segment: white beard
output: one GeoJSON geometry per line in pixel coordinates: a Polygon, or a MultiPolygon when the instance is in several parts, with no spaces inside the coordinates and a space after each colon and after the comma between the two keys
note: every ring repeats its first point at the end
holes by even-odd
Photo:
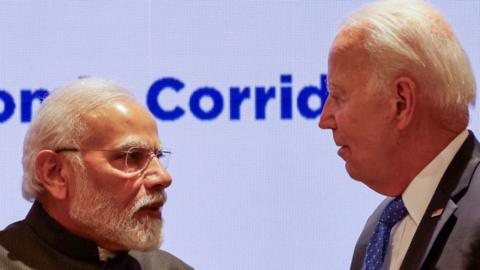
{"type": "Polygon", "coordinates": [[[162,233],[162,220],[145,215],[140,215],[136,214],[139,209],[144,206],[156,202],[163,201],[166,199],[164,191],[153,195],[144,196],[136,200],[130,207],[126,208],[119,206],[114,199],[114,195],[100,191],[94,187],[88,178],[84,169],[76,168],[78,174],[75,185],[75,193],[71,205],[69,213],[72,220],[77,224],[93,233],[96,237],[105,239],[123,247],[129,250],[140,250],[144,251],[158,249],[163,240],[162,233]]]}

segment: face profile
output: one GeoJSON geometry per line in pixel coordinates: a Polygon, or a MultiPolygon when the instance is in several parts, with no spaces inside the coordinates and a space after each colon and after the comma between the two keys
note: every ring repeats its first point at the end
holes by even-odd
{"type": "Polygon", "coordinates": [[[24,167],[23,194],[26,199],[31,200],[33,204],[25,219],[11,225],[5,230],[0,232],[0,247],[9,254],[15,254],[15,260],[0,258],[0,266],[16,269],[20,263],[34,269],[167,269],[191,270],[192,268],[168,252],[159,249],[163,239],[162,231],[163,223],[162,211],[167,199],[166,190],[172,183],[172,178],[167,170],[168,158],[171,153],[160,140],[155,120],[148,110],[135,101],[129,92],[111,81],[95,78],[83,78],[56,90],[44,100],[25,137],[23,163],[24,167]]]}
{"type": "MultiPolygon", "coordinates": [[[[349,31],[340,34],[335,40],[330,51],[329,60],[328,85],[330,93],[323,110],[319,123],[319,128],[331,130],[335,144],[339,147],[338,154],[345,162],[346,170],[352,178],[361,181],[370,186],[382,185],[383,171],[388,165],[388,157],[394,153],[394,149],[390,147],[396,135],[391,131],[396,123],[395,114],[395,103],[389,95],[383,93],[389,89],[378,89],[373,74],[373,70],[366,51],[350,38],[356,34],[349,31]]],[[[386,88],[391,85],[387,84],[381,87],[386,88]]]]}
{"type": "Polygon", "coordinates": [[[328,86],[330,93],[319,121],[319,128],[331,130],[334,143],[339,147],[338,154],[345,162],[346,171],[352,178],[361,182],[377,193],[387,196],[368,219],[355,247],[350,269],[359,270],[464,269],[475,246],[475,228],[479,227],[480,216],[469,210],[480,201],[480,193],[474,188],[480,180],[475,170],[479,164],[480,146],[473,133],[467,129],[469,116],[468,105],[475,103],[475,80],[467,55],[445,19],[428,2],[413,0],[386,0],[372,3],[358,10],[345,19],[331,45],[328,64],[328,86]]]}
{"type": "Polygon", "coordinates": [[[146,110],[129,100],[120,100],[110,105],[103,106],[84,117],[87,128],[87,133],[85,141],[78,151],[80,164],[76,164],[81,173],[77,175],[72,187],[74,191],[70,211],[71,218],[83,227],[90,228],[95,228],[92,232],[100,237],[113,238],[105,240],[123,248],[146,250],[158,247],[161,241],[161,228],[162,224],[161,209],[166,200],[165,190],[171,183],[171,178],[164,166],[153,152],[162,148],[156,130],[156,123],[146,110]],[[94,151],[81,149],[110,149],[113,151],[94,151]],[[88,130],[102,130],[90,134],[88,130]],[[102,190],[101,194],[94,191],[98,189],[102,190]],[[140,149],[152,149],[146,152],[140,149]],[[136,148],[138,152],[130,152],[136,148]]]}

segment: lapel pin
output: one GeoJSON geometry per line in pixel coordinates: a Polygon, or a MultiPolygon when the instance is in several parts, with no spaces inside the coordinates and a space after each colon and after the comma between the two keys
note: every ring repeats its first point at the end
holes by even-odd
{"type": "Polygon", "coordinates": [[[434,210],[431,215],[431,218],[437,217],[441,215],[443,213],[444,209],[445,208],[439,208],[441,209],[434,210]]]}

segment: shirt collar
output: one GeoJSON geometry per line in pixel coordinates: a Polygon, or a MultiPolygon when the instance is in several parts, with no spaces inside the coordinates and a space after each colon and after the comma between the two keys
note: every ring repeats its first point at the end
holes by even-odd
{"type": "Polygon", "coordinates": [[[106,260],[111,259],[117,256],[117,253],[113,252],[103,248],[99,247],[98,246],[99,258],[102,261],[108,261],[106,260]]]}
{"type": "Polygon", "coordinates": [[[464,130],[453,140],[415,177],[402,194],[402,198],[409,214],[417,225],[418,226],[439,183],[448,166],[468,136],[468,131],[464,130]]]}
{"type": "Polygon", "coordinates": [[[99,252],[96,243],[88,239],[73,234],[48,215],[39,201],[35,201],[31,209],[27,215],[26,220],[27,224],[31,227],[33,231],[49,245],[60,252],[79,259],[99,262],[99,252]]]}

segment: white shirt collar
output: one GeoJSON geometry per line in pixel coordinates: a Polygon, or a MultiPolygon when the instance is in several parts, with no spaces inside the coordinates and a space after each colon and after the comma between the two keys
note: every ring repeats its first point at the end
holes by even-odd
{"type": "Polygon", "coordinates": [[[418,226],[439,183],[448,166],[459,149],[468,136],[468,131],[464,129],[455,139],[450,142],[448,146],[441,151],[412,181],[403,193],[402,198],[409,214],[417,225],[418,226]]]}
{"type": "Polygon", "coordinates": [[[116,253],[100,247],[98,245],[99,257],[100,261],[107,261],[107,259],[112,258],[113,258],[117,255],[116,253]]]}

